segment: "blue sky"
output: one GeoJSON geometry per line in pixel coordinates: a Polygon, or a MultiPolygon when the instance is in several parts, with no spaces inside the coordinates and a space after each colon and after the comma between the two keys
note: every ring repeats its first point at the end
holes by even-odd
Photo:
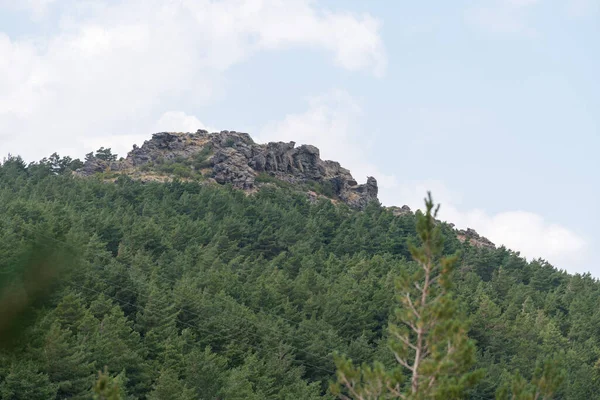
{"type": "Polygon", "coordinates": [[[462,227],[468,226],[530,258],[542,257],[562,269],[600,276],[599,245],[600,162],[597,155],[600,145],[600,0],[513,0],[410,2],[379,0],[261,0],[145,0],[104,1],[96,0],[0,0],[0,153],[20,154],[31,161],[55,152],[79,157],[101,146],[112,147],[122,154],[158,130],[191,131],[201,128],[247,131],[260,141],[287,140],[318,145],[323,157],[340,161],[361,181],[371,174],[379,180],[383,204],[419,206],[426,189],[442,202],[442,217],[462,227]]]}

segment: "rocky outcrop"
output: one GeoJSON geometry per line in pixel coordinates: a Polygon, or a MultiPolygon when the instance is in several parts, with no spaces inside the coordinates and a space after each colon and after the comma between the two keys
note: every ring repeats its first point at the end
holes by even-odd
{"type": "Polygon", "coordinates": [[[468,241],[471,245],[482,248],[496,248],[495,244],[488,239],[480,235],[473,229],[469,228],[465,230],[457,230],[457,238],[462,242],[468,241]]]}
{"type": "Polygon", "coordinates": [[[403,207],[391,206],[387,208],[392,212],[393,216],[400,216],[412,214],[412,212],[409,206],[405,205],[401,206],[403,207]]]}
{"type": "Polygon", "coordinates": [[[252,190],[264,184],[257,181],[257,177],[266,174],[281,181],[293,184],[316,183],[328,188],[333,197],[342,201],[354,208],[362,209],[371,201],[377,199],[378,190],[376,178],[368,177],[366,184],[358,184],[349,171],[334,161],[321,160],[319,149],[311,145],[296,146],[294,142],[272,142],[265,144],[256,144],[247,133],[231,131],[222,131],[214,134],[200,129],[195,133],[175,133],[163,132],[155,134],[140,147],[135,146],[125,159],[109,163],[95,158],[87,160],[83,168],[77,171],[77,175],[86,176],[109,170],[124,172],[151,168],[154,164],[177,160],[195,159],[199,154],[206,154],[203,167],[214,181],[220,184],[231,183],[234,187],[246,190],[252,190]]]}

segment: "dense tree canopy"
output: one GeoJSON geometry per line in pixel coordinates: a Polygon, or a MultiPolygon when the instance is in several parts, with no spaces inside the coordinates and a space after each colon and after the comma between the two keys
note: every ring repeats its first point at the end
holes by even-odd
{"type": "MultiPolygon", "coordinates": [[[[394,322],[394,283],[400,275],[418,270],[407,241],[416,237],[414,214],[396,216],[375,202],[359,212],[323,199],[313,204],[304,194],[288,189],[266,187],[252,195],[224,186],[176,181],[169,183],[143,183],[121,176],[114,183],[73,177],[70,171],[79,163],[53,155],[50,159],[28,165],[15,156],[4,161],[0,171],[0,332],[6,340],[0,350],[0,395],[1,399],[100,398],[186,399],[303,399],[334,398],[328,388],[335,375],[334,353],[345,354],[357,364],[379,362],[388,369],[396,363],[388,346],[389,322],[394,322]]],[[[485,375],[465,396],[470,399],[489,399],[514,384],[517,370],[523,386],[540,381],[540,367],[550,359],[561,358],[561,384],[551,390],[555,399],[593,399],[600,390],[600,282],[588,275],[567,275],[542,260],[527,261],[507,248],[481,249],[459,242],[450,226],[440,224],[445,256],[461,251],[453,276],[455,300],[470,321],[468,335],[476,344],[474,369],[485,369],[485,375]]]]}

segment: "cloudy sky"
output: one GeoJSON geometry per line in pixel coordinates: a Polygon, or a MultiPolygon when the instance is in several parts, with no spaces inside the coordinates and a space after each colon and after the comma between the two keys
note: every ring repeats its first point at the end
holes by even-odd
{"type": "Polygon", "coordinates": [[[531,259],[541,257],[570,272],[588,272],[600,278],[600,232],[598,228],[600,193],[600,0],[502,0],[417,2],[378,0],[122,0],[0,0],[0,155],[20,154],[29,162],[54,153],[79,157],[103,145],[123,154],[158,131],[235,130],[251,133],[258,141],[287,140],[318,145],[323,157],[340,161],[360,181],[373,174],[380,183],[380,198],[385,205],[419,206],[426,191],[432,189],[435,199],[442,202],[442,217],[461,227],[472,227],[496,243],[506,245],[531,259]]]}

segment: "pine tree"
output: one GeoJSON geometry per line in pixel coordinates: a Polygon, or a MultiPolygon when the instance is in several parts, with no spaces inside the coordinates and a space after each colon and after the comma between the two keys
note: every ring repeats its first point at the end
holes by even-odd
{"type": "Polygon", "coordinates": [[[79,325],[83,319],[86,313],[86,311],[79,296],[73,293],[69,293],[63,297],[61,301],[57,306],[55,310],[55,317],[61,328],[69,330],[74,333],[78,332],[79,325]]]}
{"type": "Polygon", "coordinates": [[[112,153],[111,148],[107,148],[101,147],[96,151],[95,156],[97,158],[106,161],[116,161],[118,156],[117,155],[112,153]]]}
{"type": "Polygon", "coordinates": [[[224,387],[227,376],[227,359],[212,352],[208,346],[203,351],[196,347],[185,355],[185,359],[184,378],[186,386],[193,389],[197,395],[206,398],[217,398],[219,391],[224,387]]]}
{"type": "Polygon", "coordinates": [[[144,359],[144,350],[138,333],[133,330],[131,322],[124,316],[122,310],[115,304],[102,319],[95,335],[91,338],[90,343],[93,350],[93,354],[98,366],[106,366],[112,371],[126,371],[127,375],[130,379],[129,385],[137,390],[143,387],[148,387],[147,383],[149,379],[148,372],[148,365],[144,359]]]}
{"type": "Polygon", "coordinates": [[[148,396],[148,400],[192,400],[196,398],[194,391],[186,387],[182,380],[177,375],[177,373],[170,369],[166,369],[161,371],[160,375],[155,384],[154,389],[148,396]]]}
{"type": "Polygon", "coordinates": [[[338,382],[332,386],[332,392],[344,399],[366,400],[383,398],[418,399],[458,399],[463,397],[465,390],[474,384],[482,373],[469,371],[475,360],[475,346],[467,336],[467,326],[464,318],[457,310],[457,305],[451,293],[451,276],[457,261],[457,255],[442,258],[443,240],[440,227],[436,220],[439,204],[436,209],[429,193],[424,214],[418,211],[416,227],[421,246],[411,245],[410,252],[417,265],[416,271],[411,274],[406,274],[398,280],[396,297],[400,304],[395,313],[396,323],[390,324],[390,347],[398,366],[388,371],[380,362],[371,367],[365,365],[356,368],[347,358],[336,358],[338,382]]]}
{"type": "Polygon", "coordinates": [[[161,355],[165,349],[166,342],[169,337],[176,337],[177,333],[176,323],[178,311],[175,308],[173,302],[170,303],[166,291],[161,291],[154,282],[152,284],[145,307],[140,309],[136,317],[136,329],[143,337],[145,345],[149,352],[157,357],[161,355]]]}
{"type": "Polygon", "coordinates": [[[55,398],[57,391],[57,386],[51,383],[47,374],[38,372],[38,368],[34,363],[27,362],[13,364],[8,375],[6,376],[4,381],[0,386],[0,398],[4,400],[45,400],[55,398]]]}
{"type": "Polygon", "coordinates": [[[93,380],[93,363],[90,362],[91,356],[82,344],[76,343],[73,336],[69,330],[65,329],[61,329],[58,323],[54,323],[46,335],[42,354],[45,370],[52,382],[58,384],[58,395],[62,398],[88,398],[84,395],[88,392],[93,380]]]}
{"type": "Polygon", "coordinates": [[[104,371],[98,371],[98,377],[94,385],[92,400],[124,400],[126,396],[124,389],[126,379],[123,374],[120,374],[115,377],[111,377],[106,367],[105,366],[104,371]]]}
{"type": "Polygon", "coordinates": [[[566,371],[561,366],[562,362],[560,356],[554,356],[549,358],[542,364],[537,366],[531,382],[527,382],[518,371],[513,377],[512,382],[501,387],[496,394],[496,400],[553,400],[565,379],[566,371]]]}

